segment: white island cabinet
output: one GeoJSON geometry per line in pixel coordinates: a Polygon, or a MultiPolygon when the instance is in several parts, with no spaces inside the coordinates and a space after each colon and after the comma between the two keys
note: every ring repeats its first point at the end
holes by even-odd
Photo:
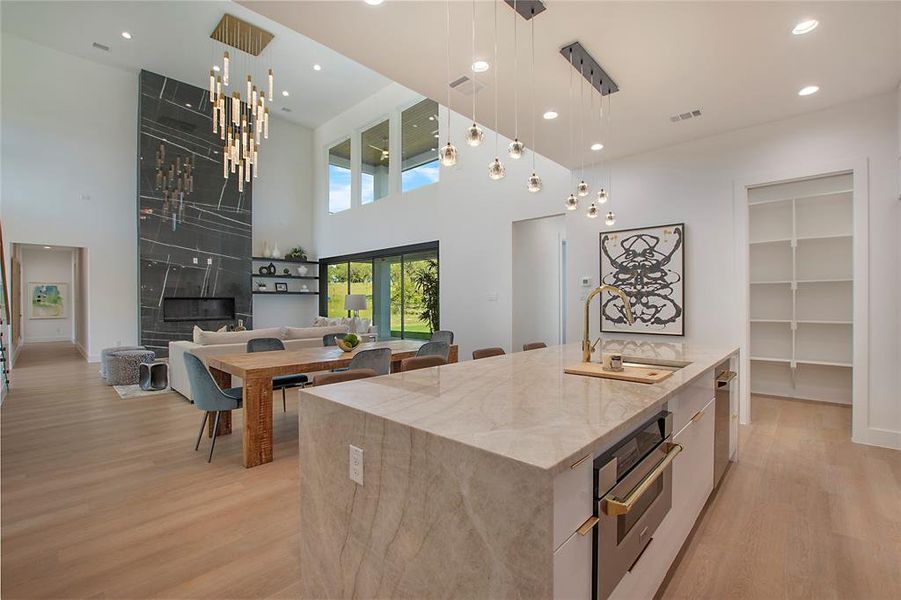
{"type": "Polygon", "coordinates": [[[299,413],[301,598],[517,598],[589,600],[592,596],[594,562],[592,552],[597,520],[594,485],[594,460],[664,409],[673,412],[673,439],[685,448],[672,462],[673,504],[643,556],[612,593],[631,600],[652,598],[695,521],[713,485],[713,368],[737,349],[707,349],[681,344],[644,343],[637,346],[611,339],[600,350],[643,358],[677,361],[686,365],[658,384],[648,385],[566,374],[563,368],[581,361],[580,346],[573,344],[303,390],[299,413]],[[363,481],[349,478],[349,446],[363,450],[363,481]]]}

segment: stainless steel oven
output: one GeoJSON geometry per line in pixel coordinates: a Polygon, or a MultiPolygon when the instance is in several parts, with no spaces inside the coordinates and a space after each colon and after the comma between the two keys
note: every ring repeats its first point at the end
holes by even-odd
{"type": "Polygon", "coordinates": [[[593,542],[593,600],[605,600],[624,576],[633,567],[652,541],[655,530],[669,511],[672,501],[672,461],[683,448],[671,442],[672,413],[664,410],[594,461],[594,486],[598,521],[593,542]]]}

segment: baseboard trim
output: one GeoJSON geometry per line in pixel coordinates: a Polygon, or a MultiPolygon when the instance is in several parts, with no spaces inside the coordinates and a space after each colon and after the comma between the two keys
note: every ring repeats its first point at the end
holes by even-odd
{"type": "Polygon", "coordinates": [[[887,448],[897,450],[901,450],[901,432],[897,431],[870,427],[865,430],[863,437],[852,437],[853,442],[865,445],[887,448]]]}

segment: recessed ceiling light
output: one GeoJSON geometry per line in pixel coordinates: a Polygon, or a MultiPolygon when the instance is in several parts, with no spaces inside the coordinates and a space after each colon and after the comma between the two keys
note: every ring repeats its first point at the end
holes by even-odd
{"type": "Polygon", "coordinates": [[[590,149],[593,151],[599,151],[604,148],[604,145],[600,143],[595,143],[591,145],[590,149]]]}
{"type": "Polygon", "coordinates": [[[212,69],[214,70],[212,71],[218,72],[220,71],[220,67],[217,65],[213,65],[212,69]]]}
{"type": "Polygon", "coordinates": [[[488,62],[483,60],[478,60],[473,62],[471,66],[472,71],[479,73],[489,70],[490,66],[488,62]]]}
{"type": "Polygon", "coordinates": [[[124,39],[131,40],[133,36],[132,35],[131,33],[127,31],[123,31],[121,34],[121,35],[124,39]]]}
{"type": "Polygon", "coordinates": [[[313,66],[313,70],[317,71],[321,71],[322,67],[318,64],[314,64],[313,66]]]}
{"type": "Polygon", "coordinates": [[[44,249],[51,249],[51,246],[45,246],[47,245],[43,246],[44,249]]]}
{"type": "Polygon", "coordinates": [[[798,93],[799,96],[808,96],[816,93],[819,91],[819,87],[815,85],[812,85],[802,88],[798,93]]]}
{"type": "Polygon", "coordinates": [[[792,30],[793,35],[802,35],[810,32],[814,30],[818,25],[818,21],[814,19],[810,19],[799,22],[792,30]]]}
{"type": "Polygon", "coordinates": [[[435,119],[435,117],[433,116],[429,116],[428,119],[430,121],[434,121],[435,119]]]}
{"type": "Polygon", "coordinates": [[[289,96],[289,92],[287,90],[283,90],[282,92],[282,96],[287,97],[289,96]]]}
{"type": "Polygon", "coordinates": [[[190,103],[186,103],[185,105],[186,107],[190,108],[193,106],[190,103]]]}
{"type": "Polygon", "coordinates": [[[558,113],[556,111],[551,110],[547,111],[542,115],[545,120],[552,120],[557,118],[558,117],[558,113]]]}
{"type": "Polygon", "coordinates": [[[364,0],[365,3],[372,6],[376,6],[381,4],[385,1],[383,0],[364,0]]]}

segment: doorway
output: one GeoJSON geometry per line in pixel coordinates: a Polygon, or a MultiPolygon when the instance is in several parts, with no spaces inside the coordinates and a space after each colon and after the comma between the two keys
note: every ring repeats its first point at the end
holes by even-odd
{"type": "Polygon", "coordinates": [[[550,346],[565,343],[565,323],[564,319],[566,259],[565,246],[565,218],[563,214],[514,222],[512,231],[513,309],[512,336],[514,350],[521,349],[524,343],[543,342],[550,346]]]}

